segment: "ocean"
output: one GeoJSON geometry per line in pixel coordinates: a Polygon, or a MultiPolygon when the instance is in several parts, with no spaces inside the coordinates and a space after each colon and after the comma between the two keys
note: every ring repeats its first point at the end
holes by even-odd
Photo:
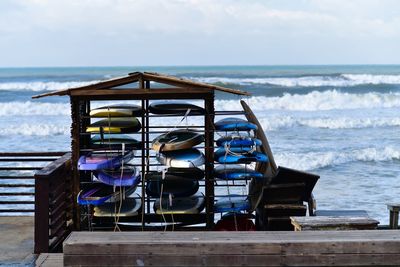
{"type": "MultiPolygon", "coordinates": [[[[153,71],[243,90],[250,92],[252,96],[244,98],[259,118],[268,138],[276,161],[278,165],[314,173],[321,176],[314,191],[318,209],[363,209],[383,224],[388,224],[388,213],[385,203],[400,202],[400,66],[354,65],[356,66],[239,66],[165,67],[118,67],[44,68],[0,68],[0,152],[21,151],[66,151],[70,149],[70,108],[68,97],[50,97],[32,100],[33,95],[55,90],[83,85],[137,71],[153,71]]],[[[240,97],[217,92],[215,104],[217,110],[240,110],[240,97]]]]}

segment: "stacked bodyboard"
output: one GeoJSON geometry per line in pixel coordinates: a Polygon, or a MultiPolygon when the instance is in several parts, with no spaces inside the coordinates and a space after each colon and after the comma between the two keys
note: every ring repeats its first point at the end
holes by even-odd
{"type": "Polygon", "coordinates": [[[268,156],[257,151],[257,147],[262,144],[260,140],[254,137],[253,131],[257,130],[257,126],[245,120],[238,118],[225,118],[215,123],[215,130],[219,133],[224,133],[216,142],[217,148],[214,154],[214,159],[218,164],[214,170],[214,176],[216,180],[227,181],[228,194],[217,198],[214,207],[214,212],[223,214],[221,220],[217,224],[216,230],[227,229],[233,228],[228,226],[233,223],[238,228],[238,216],[240,216],[242,222],[247,226],[243,229],[235,229],[240,230],[254,229],[248,225],[252,221],[243,217],[243,212],[250,210],[250,205],[248,195],[231,194],[229,188],[229,181],[237,181],[255,179],[263,179],[263,174],[256,171],[247,165],[251,163],[260,162],[268,162],[268,156]]]}
{"type": "Polygon", "coordinates": [[[81,205],[94,205],[94,211],[93,216],[98,217],[131,216],[137,215],[141,205],[140,198],[134,193],[141,179],[139,170],[135,167],[128,164],[134,157],[134,150],[141,146],[140,142],[130,136],[129,134],[138,132],[141,128],[140,122],[135,116],[141,115],[142,111],[141,107],[134,105],[112,105],[91,110],[90,115],[91,119],[100,119],[88,125],[85,132],[91,135],[91,147],[98,149],[80,157],[78,161],[78,169],[84,171],[91,171],[96,179],[93,183],[82,189],[78,195],[77,201],[81,205]]]}
{"type": "MultiPolygon", "coordinates": [[[[154,205],[154,210],[156,214],[196,214],[201,212],[204,208],[205,202],[204,195],[198,192],[199,188],[199,180],[204,179],[204,171],[199,168],[204,164],[205,160],[204,154],[194,147],[204,142],[204,135],[188,129],[179,129],[170,131],[155,138],[152,143],[152,149],[156,151],[156,158],[166,168],[161,172],[153,172],[147,175],[146,180],[146,195],[156,198],[154,205]]],[[[149,111],[155,114],[169,114],[186,116],[190,114],[203,114],[204,110],[197,106],[185,103],[167,102],[154,102],[149,107],[149,111]]]]}

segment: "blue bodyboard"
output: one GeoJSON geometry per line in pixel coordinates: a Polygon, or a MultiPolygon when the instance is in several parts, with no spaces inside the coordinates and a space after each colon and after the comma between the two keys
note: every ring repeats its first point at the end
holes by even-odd
{"type": "Polygon", "coordinates": [[[252,169],[246,168],[245,166],[237,165],[218,165],[214,170],[214,176],[217,178],[225,180],[246,179],[254,178],[257,179],[261,179],[264,177],[263,174],[256,171],[252,169]]]}
{"type": "Polygon", "coordinates": [[[228,135],[228,136],[223,137],[219,138],[216,142],[217,146],[223,146],[228,145],[231,147],[253,146],[258,146],[262,145],[262,144],[261,140],[247,136],[228,135]]]}
{"type": "Polygon", "coordinates": [[[218,213],[231,212],[236,212],[245,211],[250,209],[250,205],[247,196],[237,195],[229,195],[231,196],[226,196],[222,198],[217,199],[217,200],[214,206],[214,211],[218,213]]]}
{"type": "Polygon", "coordinates": [[[250,152],[252,148],[244,147],[234,147],[230,148],[230,152],[231,151],[239,154],[233,155],[228,153],[227,155],[225,148],[219,148],[214,154],[214,160],[220,163],[229,163],[227,164],[235,163],[239,163],[264,162],[268,162],[268,158],[267,155],[261,153],[256,151],[250,152]]]}
{"type": "Polygon", "coordinates": [[[258,126],[252,123],[251,123],[246,120],[238,118],[230,117],[221,120],[215,123],[215,129],[218,131],[244,131],[257,130],[258,126]]]}

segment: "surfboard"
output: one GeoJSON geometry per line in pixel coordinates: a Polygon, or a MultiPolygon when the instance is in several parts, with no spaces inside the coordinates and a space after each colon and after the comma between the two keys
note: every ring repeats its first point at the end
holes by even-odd
{"type": "Polygon", "coordinates": [[[162,202],[160,207],[160,199],[156,200],[153,207],[156,214],[198,214],[204,209],[205,205],[205,199],[203,193],[198,193],[190,197],[182,198],[173,198],[171,204],[168,197],[162,198],[162,202]]]}
{"type": "Polygon", "coordinates": [[[120,133],[134,133],[140,131],[141,127],[141,123],[140,122],[137,118],[133,117],[129,117],[123,118],[124,117],[120,118],[116,118],[102,119],[91,124],[86,128],[86,132],[91,133],[99,133],[104,132],[102,133],[108,134],[113,133],[111,134],[120,133]]]}
{"type": "Polygon", "coordinates": [[[239,165],[220,165],[215,168],[214,169],[214,176],[217,178],[225,180],[247,179],[255,178],[256,179],[261,179],[263,178],[263,174],[256,171],[245,166],[239,165]]]}
{"type": "Polygon", "coordinates": [[[204,142],[204,135],[195,132],[190,130],[176,130],[159,136],[153,140],[152,145],[153,150],[158,152],[163,151],[172,151],[192,148],[193,147],[203,142],[204,142]]]}
{"type": "Polygon", "coordinates": [[[261,140],[247,136],[233,135],[229,135],[224,137],[219,138],[216,142],[217,146],[223,146],[227,145],[231,147],[251,146],[259,146],[262,144],[261,140]]]}
{"type": "Polygon", "coordinates": [[[111,169],[115,169],[121,167],[122,163],[127,164],[134,156],[134,152],[130,151],[124,155],[112,153],[103,153],[95,154],[91,153],[88,155],[84,155],[79,158],[78,163],[78,170],[90,170],[111,169]]]}
{"type": "Polygon", "coordinates": [[[219,121],[214,124],[217,131],[244,131],[257,130],[258,127],[254,124],[243,119],[232,117],[228,117],[230,118],[226,118],[219,121]]]}
{"type": "Polygon", "coordinates": [[[112,149],[117,149],[121,148],[122,143],[126,145],[126,147],[134,148],[136,149],[141,148],[142,143],[139,141],[127,135],[123,134],[104,134],[103,137],[99,134],[95,134],[91,139],[91,140],[93,147],[110,147],[110,145],[112,149]]]}
{"type": "Polygon", "coordinates": [[[141,208],[141,200],[139,195],[135,194],[135,197],[131,197],[125,198],[122,202],[121,208],[119,211],[120,203],[120,202],[109,203],[105,203],[99,206],[94,207],[94,214],[92,214],[96,217],[113,217],[117,216],[122,217],[128,217],[137,216],[141,208]]]}
{"type": "Polygon", "coordinates": [[[225,148],[219,148],[214,154],[214,160],[220,163],[225,163],[229,164],[234,163],[241,163],[262,162],[266,162],[268,161],[268,157],[266,155],[256,151],[250,152],[246,152],[251,150],[249,149],[251,148],[239,147],[233,147],[229,150],[237,154],[232,154],[228,153],[227,155],[225,148]]]}
{"type": "Polygon", "coordinates": [[[158,161],[162,164],[170,167],[181,168],[190,168],[197,167],[204,164],[205,160],[204,154],[198,150],[196,149],[185,149],[187,150],[168,151],[160,153],[157,156],[158,161]]]}
{"type": "Polygon", "coordinates": [[[220,198],[216,200],[216,202],[214,206],[214,211],[218,213],[231,212],[238,212],[248,210],[250,207],[249,200],[248,202],[247,196],[237,195],[229,195],[231,196],[220,197],[220,198]]]}
{"type": "Polygon", "coordinates": [[[205,109],[195,105],[186,102],[166,101],[156,101],[158,102],[154,102],[149,105],[149,112],[155,114],[177,115],[185,115],[190,108],[190,115],[200,115],[205,114],[205,109]]]}
{"type": "Polygon", "coordinates": [[[106,145],[111,144],[111,145],[115,144],[119,144],[123,143],[128,144],[135,144],[140,143],[139,141],[128,135],[124,134],[104,134],[103,137],[99,134],[96,134],[91,137],[92,144],[104,144],[106,145]]]}
{"type": "Polygon", "coordinates": [[[166,174],[163,181],[161,173],[153,173],[145,177],[147,182],[146,187],[146,192],[148,196],[155,197],[160,197],[161,191],[161,187],[163,184],[163,195],[167,197],[170,193],[175,197],[186,197],[190,196],[194,194],[198,191],[199,187],[199,182],[196,180],[187,179],[179,177],[166,174]]]}
{"type": "Polygon", "coordinates": [[[140,116],[144,113],[141,107],[137,105],[129,104],[117,104],[113,105],[105,106],[94,109],[91,110],[89,114],[92,117],[99,118],[120,117],[127,117],[140,116]]]}
{"type": "Polygon", "coordinates": [[[137,169],[135,168],[123,168],[125,169],[113,170],[104,170],[97,172],[94,173],[95,177],[101,182],[108,185],[117,186],[137,186],[139,183],[141,179],[140,175],[137,169]]]}
{"type": "MultiPolygon", "coordinates": [[[[106,202],[113,202],[117,201],[120,197],[120,190],[114,191],[113,187],[100,183],[93,183],[85,189],[80,191],[77,197],[77,201],[79,205],[101,205],[106,202]]],[[[128,187],[125,191],[125,196],[130,196],[136,189],[135,185],[131,187],[128,187]]]]}
{"type": "Polygon", "coordinates": [[[252,210],[256,209],[262,199],[263,193],[263,188],[264,184],[269,182],[277,173],[278,168],[273,156],[269,143],[261,125],[249,106],[241,99],[241,104],[245,113],[246,119],[258,126],[258,129],[254,133],[256,138],[260,139],[262,142],[261,146],[257,147],[257,151],[267,155],[269,160],[266,162],[257,162],[255,169],[259,172],[265,174],[263,175],[269,179],[261,180],[252,180],[249,187],[249,193],[251,196],[251,202],[252,210]]]}
{"type": "Polygon", "coordinates": [[[241,99],[241,104],[245,113],[245,115],[248,121],[258,126],[255,132],[255,137],[261,140],[262,145],[257,148],[257,151],[267,155],[269,160],[268,162],[260,162],[256,164],[256,170],[262,173],[268,177],[276,176],[277,170],[277,165],[275,162],[268,140],[262,127],[257,118],[254,114],[249,106],[241,99]]]}

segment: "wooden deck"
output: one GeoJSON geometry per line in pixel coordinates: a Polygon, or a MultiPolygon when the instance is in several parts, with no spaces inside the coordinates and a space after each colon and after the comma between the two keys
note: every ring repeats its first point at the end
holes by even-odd
{"type": "Polygon", "coordinates": [[[0,216],[0,266],[23,266],[32,264],[34,262],[35,258],[33,254],[34,239],[34,218],[30,216],[0,216]]]}
{"type": "Polygon", "coordinates": [[[73,232],[64,243],[64,266],[103,266],[108,265],[127,266],[269,266],[400,266],[400,230],[361,230],[359,231],[317,231],[295,232],[155,232],[123,232],[119,233],[107,232],[73,232]]]}
{"type": "Polygon", "coordinates": [[[35,266],[40,267],[60,267],[64,266],[63,263],[63,254],[61,253],[44,253],[40,254],[35,263],[35,266]]]}

